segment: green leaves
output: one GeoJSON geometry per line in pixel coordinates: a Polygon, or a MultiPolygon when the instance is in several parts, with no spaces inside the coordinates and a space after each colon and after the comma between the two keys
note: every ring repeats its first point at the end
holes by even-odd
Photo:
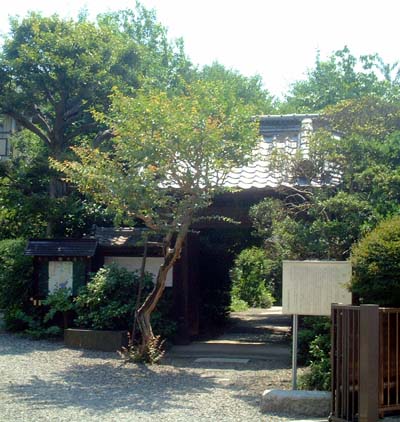
{"type": "Polygon", "coordinates": [[[93,131],[94,127],[86,125],[93,122],[88,109],[92,106],[102,110],[107,104],[107,97],[113,85],[122,82],[114,67],[116,63],[121,61],[121,54],[128,60],[127,50],[131,50],[129,67],[134,68],[136,60],[136,44],[120,36],[116,36],[110,29],[104,26],[100,27],[86,20],[75,22],[71,20],[63,20],[56,15],[44,17],[36,13],[31,13],[21,21],[13,20],[10,37],[5,40],[0,66],[9,83],[1,96],[1,106],[6,113],[10,113],[29,129],[34,129],[23,118],[33,118],[33,124],[40,135],[52,147],[52,151],[61,151],[67,148],[69,142],[78,135],[93,131]]]}
{"type": "Polygon", "coordinates": [[[352,255],[353,275],[351,283],[351,290],[359,296],[362,303],[376,303],[382,306],[388,306],[399,307],[400,301],[400,217],[396,216],[382,222],[353,248],[352,255]]]}
{"type": "Polygon", "coordinates": [[[276,288],[275,283],[279,265],[268,259],[265,252],[262,248],[254,247],[242,250],[235,260],[234,266],[231,271],[232,287],[232,300],[238,304],[243,301],[252,307],[262,307],[269,308],[274,302],[273,294],[276,288]]]}
{"type": "Polygon", "coordinates": [[[300,112],[306,113],[320,111],[328,106],[337,104],[341,101],[350,99],[357,100],[367,95],[390,96],[398,89],[398,80],[387,81],[383,78],[385,70],[382,66],[382,61],[378,55],[358,58],[352,55],[348,47],[342,49],[335,52],[326,60],[321,60],[318,53],[314,68],[309,70],[306,80],[293,83],[291,90],[286,98],[286,102],[282,104],[282,112],[300,112]]]}
{"type": "Polygon", "coordinates": [[[110,142],[110,151],[76,146],[73,150],[81,162],[66,161],[62,163],[53,161],[55,167],[66,174],[69,181],[76,183],[80,190],[94,196],[96,200],[129,218],[139,218],[150,228],[172,226],[175,231],[187,216],[199,208],[207,206],[215,192],[223,186],[224,178],[231,168],[245,161],[257,139],[257,124],[251,120],[253,108],[232,96],[227,98],[223,95],[224,89],[222,82],[215,83],[199,81],[185,87],[185,93],[175,95],[159,90],[139,90],[134,97],[127,97],[116,89],[111,97],[112,105],[108,114],[96,114],[98,118],[113,130],[115,136],[110,142]],[[177,195],[171,195],[171,190],[177,191],[177,195]]]}
{"type": "MultiPolygon", "coordinates": [[[[94,329],[115,329],[126,330],[130,329],[133,321],[139,282],[139,277],[137,272],[130,272],[113,264],[100,269],[91,279],[87,286],[83,287],[75,300],[77,315],[77,322],[79,326],[94,329]]],[[[145,279],[145,294],[147,295],[151,288],[151,278],[148,274],[145,279]]]]}

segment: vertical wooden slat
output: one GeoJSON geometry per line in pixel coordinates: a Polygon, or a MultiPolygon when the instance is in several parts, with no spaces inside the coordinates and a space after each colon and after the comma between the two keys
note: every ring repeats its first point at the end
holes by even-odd
{"type": "Polygon", "coordinates": [[[378,397],[379,387],[378,389],[379,371],[379,307],[376,305],[362,305],[360,308],[360,373],[359,396],[359,422],[367,422],[378,421],[378,397]]]}
{"type": "Polygon", "coordinates": [[[343,352],[344,334],[343,330],[344,324],[344,310],[340,311],[339,337],[339,341],[340,365],[341,365],[340,369],[340,382],[339,384],[341,393],[340,398],[340,414],[343,419],[344,413],[344,402],[343,398],[345,394],[345,386],[343,380],[344,363],[343,356],[343,352]]]}
{"type": "Polygon", "coordinates": [[[346,419],[346,401],[348,386],[346,380],[347,367],[346,352],[346,338],[347,340],[346,327],[347,314],[346,310],[343,310],[342,319],[342,346],[341,344],[342,352],[342,372],[341,376],[342,392],[342,398],[341,396],[342,404],[342,415],[343,419],[346,419]]]}
{"type": "Polygon", "coordinates": [[[340,311],[338,308],[336,315],[337,322],[336,335],[336,352],[337,358],[336,379],[336,389],[337,393],[336,402],[336,414],[339,418],[340,416],[340,396],[341,392],[340,383],[340,358],[339,343],[339,339],[341,334],[340,325],[340,311]]]}
{"type": "Polygon", "coordinates": [[[398,406],[399,402],[399,367],[398,365],[399,353],[399,314],[397,310],[396,312],[396,361],[396,403],[398,406]]]}
{"type": "Polygon", "coordinates": [[[337,309],[333,303],[331,306],[331,317],[332,321],[331,328],[331,357],[330,355],[331,363],[331,368],[332,372],[331,381],[331,390],[332,394],[331,405],[331,416],[337,416],[336,411],[336,393],[337,395],[335,379],[336,380],[335,373],[336,375],[336,323],[337,325],[336,319],[337,309]]]}
{"type": "Polygon", "coordinates": [[[351,397],[349,401],[350,405],[350,414],[354,413],[353,412],[354,392],[355,387],[354,380],[354,334],[353,336],[354,330],[354,326],[353,311],[349,310],[350,328],[350,334],[349,338],[350,342],[350,354],[349,359],[351,363],[350,366],[351,366],[350,377],[349,381],[351,388],[351,397]]]}
{"type": "Polygon", "coordinates": [[[384,344],[383,340],[384,336],[384,313],[381,312],[380,315],[379,321],[380,326],[379,349],[380,353],[379,360],[379,405],[381,408],[384,404],[384,349],[384,344]]]}
{"type": "Polygon", "coordinates": [[[359,405],[360,385],[360,355],[361,351],[360,344],[360,310],[358,307],[357,318],[357,332],[356,330],[357,336],[357,366],[358,390],[357,388],[358,394],[356,403],[357,407],[354,412],[355,414],[359,412],[359,405]]]}
{"type": "Polygon", "coordinates": [[[339,398],[340,391],[338,380],[339,357],[338,352],[338,326],[339,324],[338,319],[338,315],[339,311],[336,307],[335,312],[335,320],[336,324],[335,329],[335,349],[334,353],[335,365],[335,372],[333,375],[335,386],[335,404],[334,413],[336,417],[339,417],[338,396],[339,398]]]}
{"type": "Polygon", "coordinates": [[[387,386],[387,405],[390,405],[390,362],[391,364],[390,357],[390,314],[388,311],[387,316],[387,330],[386,334],[387,340],[387,378],[386,382],[387,386]]]}
{"type": "Polygon", "coordinates": [[[346,414],[346,419],[349,420],[350,413],[349,404],[350,383],[349,376],[350,363],[349,348],[349,340],[350,325],[349,327],[350,321],[350,311],[351,310],[347,309],[346,316],[346,320],[345,347],[345,357],[344,355],[345,363],[345,377],[344,381],[346,386],[346,394],[345,399],[346,411],[345,416],[346,414]]]}

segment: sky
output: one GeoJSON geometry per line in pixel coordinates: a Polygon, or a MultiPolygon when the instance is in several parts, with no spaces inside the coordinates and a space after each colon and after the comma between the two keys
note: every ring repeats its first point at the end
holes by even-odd
{"type": "MultiPolygon", "coordinates": [[[[400,60],[399,37],[398,32],[400,0],[220,0],[141,0],[142,5],[156,10],[158,19],[167,28],[170,38],[183,38],[186,52],[193,62],[201,66],[216,61],[247,76],[258,74],[262,77],[265,86],[273,95],[282,96],[293,82],[305,78],[308,69],[313,68],[318,50],[323,59],[347,45],[354,56],[377,53],[389,64],[400,60]]],[[[26,0],[13,0],[2,3],[0,10],[0,33],[6,33],[8,28],[8,16],[24,16],[28,10],[35,10],[47,15],[54,13],[67,17],[76,17],[81,8],[86,7],[92,17],[101,12],[135,7],[134,0],[26,0]]]]}

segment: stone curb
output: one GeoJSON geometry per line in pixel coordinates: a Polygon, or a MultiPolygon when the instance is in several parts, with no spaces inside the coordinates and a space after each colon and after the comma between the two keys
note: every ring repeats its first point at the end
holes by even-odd
{"type": "Polygon", "coordinates": [[[263,393],[261,401],[261,410],[265,413],[271,413],[282,414],[299,417],[308,417],[327,418],[330,412],[331,398],[330,392],[316,391],[290,390],[278,390],[267,390],[263,393]]]}

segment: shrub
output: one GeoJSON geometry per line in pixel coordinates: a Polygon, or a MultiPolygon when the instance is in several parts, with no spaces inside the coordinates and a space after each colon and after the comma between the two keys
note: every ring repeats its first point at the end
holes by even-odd
{"type": "Polygon", "coordinates": [[[320,334],[314,338],[310,345],[310,357],[311,359],[309,369],[300,379],[299,385],[301,389],[312,390],[318,390],[329,391],[331,388],[331,374],[330,345],[330,336],[326,334],[320,334]]]}
{"type": "Polygon", "coordinates": [[[43,319],[43,312],[44,308],[39,308],[31,306],[24,310],[16,306],[7,309],[4,315],[5,328],[10,331],[18,331],[35,340],[47,338],[60,337],[64,331],[57,325],[46,324],[43,319]]]}
{"type": "Polygon", "coordinates": [[[400,306],[400,216],[396,216],[379,224],[376,228],[363,238],[353,249],[351,258],[353,267],[353,275],[350,287],[352,292],[358,296],[361,303],[374,303],[383,306],[400,306]]]}
{"type": "Polygon", "coordinates": [[[57,314],[61,314],[63,318],[63,328],[68,328],[68,315],[72,313],[75,309],[75,305],[72,299],[72,293],[70,289],[63,288],[59,288],[52,293],[47,296],[47,297],[43,302],[44,305],[49,307],[48,311],[45,315],[43,321],[46,323],[53,320],[57,314]]]}
{"type": "MultiPolygon", "coordinates": [[[[136,272],[132,272],[113,264],[100,269],[92,278],[86,286],[82,288],[76,298],[77,312],[78,317],[76,321],[79,326],[93,329],[106,330],[123,330],[130,329],[133,322],[139,283],[139,277],[136,272]]],[[[143,296],[145,297],[149,291],[151,284],[151,279],[147,276],[145,280],[143,296]]]]}
{"type": "MultiPolygon", "coordinates": [[[[78,326],[92,329],[105,330],[131,330],[133,323],[139,284],[139,274],[136,272],[131,272],[114,264],[102,268],[93,276],[88,284],[81,289],[75,300],[77,317],[76,322],[78,326]]],[[[153,330],[157,333],[164,337],[171,337],[175,332],[175,323],[169,318],[171,299],[167,292],[166,297],[161,300],[152,316],[153,330]]],[[[142,294],[143,301],[152,288],[152,276],[148,273],[145,278],[142,294]]]]}
{"type": "Polygon", "coordinates": [[[274,300],[272,293],[274,287],[271,279],[271,275],[275,262],[268,259],[267,258],[263,249],[256,247],[251,247],[242,251],[235,260],[233,268],[231,272],[232,284],[232,298],[242,300],[252,307],[262,307],[267,308],[273,305],[274,300]]]}
{"type": "Polygon", "coordinates": [[[331,324],[329,319],[325,317],[304,317],[301,324],[301,330],[299,331],[298,358],[299,363],[309,365],[308,371],[299,379],[299,386],[301,389],[314,390],[330,390],[331,386],[331,372],[330,349],[331,345],[330,332],[330,328],[331,324]]]}
{"type": "Polygon", "coordinates": [[[32,261],[32,257],[24,256],[24,252],[27,242],[23,239],[8,239],[0,241],[0,309],[7,311],[13,309],[22,309],[29,305],[29,300],[32,294],[32,274],[33,270],[32,261]]]}
{"type": "Polygon", "coordinates": [[[13,331],[22,331],[28,329],[33,326],[36,322],[38,312],[32,305],[30,298],[32,295],[32,273],[33,271],[32,258],[23,254],[27,243],[24,239],[8,239],[0,241],[0,308],[4,313],[4,326],[6,330],[13,331]]]}
{"type": "Polygon", "coordinates": [[[140,344],[131,344],[127,347],[123,347],[121,351],[118,352],[125,362],[144,363],[155,364],[159,363],[164,356],[165,352],[164,345],[165,341],[160,338],[162,337],[158,335],[151,339],[144,347],[140,344]]]}
{"type": "Polygon", "coordinates": [[[233,312],[240,312],[248,310],[249,306],[244,300],[240,299],[235,296],[234,295],[231,299],[231,303],[230,310],[233,312]]]}
{"type": "Polygon", "coordinates": [[[331,326],[329,317],[317,316],[306,316],[299,318],[298,346],[298,363],[301,365],[309,365],[313,357],[310,351],[310,347],[313,340],[318,336],[325,335],[329,337],[330,333],[330,328],[331,326]]]}

